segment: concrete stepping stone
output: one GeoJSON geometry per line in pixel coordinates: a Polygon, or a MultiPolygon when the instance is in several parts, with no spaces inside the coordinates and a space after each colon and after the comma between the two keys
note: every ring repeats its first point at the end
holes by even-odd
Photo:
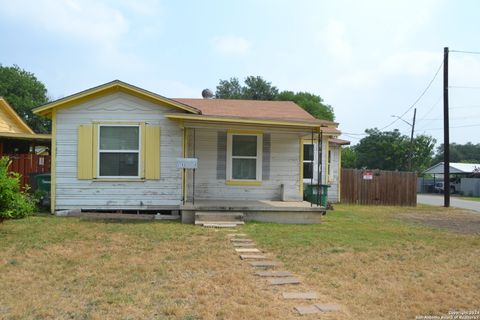
{"type": "Polygon", "coordinates": [[[263,255],[247,254],[243,254],[245,255],[240,255],[240,257],[242,260],[251,259],[259,259],[257,260],[267,259],[267,257],[263,255]]]}
{"type": "Polygon", "coordinates": [[[318,294],[315,292],[285,292],[282,294],[284,299],[289,300],[309,300],[318,299],[318,294]]]}
{"type": "Polygon", "coordinates": [[[254,274],[261,277],[289,277],[293,275],[290,272],[286,271],[259,271],[254,274]]]}
{"type": "Polygon", "coordinates": [[[234,238],[230,239],[231,242],[238,243],[248,243],[253,242],[253,240],[245,238],[234,238]]]}
{"type": "Polygon", "coordinates": [[[234,233],[230,234],[228,234],[226,235],[233,238],[238,237],[246,237],[247,235],[243,233],[234,233]]]}
{"type": "Polygon", "coordinates": [[[250,265],[254,267],[264,267],[266,268],[278,266],[278,263],[271,261],[253,261],[255,262],[250,262],[250,265]]]}
{"type": "Polygon", "coordinates": [[[340,311],[341,309],[341,307],[339,305],[335,304],[315,304],[315,308],[316,306],[320,311],[325,312],[329,312],[340,311]]]}
{"type": "Polygon", "coordinates": [[[296,284],[300,284],[301,282],[298,278],[292,277],[284,277],[280,278],[269,278],[267,279],[270,285],[279,285],[296,284]]]}
{"type": "Polygon", "coordinates": [[[316,314],[321,313],[320,309],[319,309],[314,305],[307,305],[305,306],[295,306],[295,310],[301,315],[316,314]]]}
{"type": "Polygon", "coordinates": [[[261,253],[261,250],[254,248],[236,248],[235,251],[239,253],[261,253]]]}
{"type": "Polygon", "coordinates": [[[250,247],[255,247],[256,245],[256,244],[252,242],[253,243],[233,243],[233,246],[236,247],[245,247],[243,248],[250,247]]]}

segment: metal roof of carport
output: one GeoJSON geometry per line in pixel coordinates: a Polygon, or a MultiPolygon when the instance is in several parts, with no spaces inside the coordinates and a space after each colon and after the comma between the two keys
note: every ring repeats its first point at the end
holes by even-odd
{"type": "MultiPolygon", "coordinates": [[[[473,172],[476,170],[480,170],[480,164],[468,163],[455,163],[451,162],[450,165],[450,173],[453,174],[459,174],[457,173],[464,174],[468,174],[473,172]]],[[[424,173],[429,174],[443,174],[444,172],[444,162],[440,162],[424,171],[424,173]]]]}

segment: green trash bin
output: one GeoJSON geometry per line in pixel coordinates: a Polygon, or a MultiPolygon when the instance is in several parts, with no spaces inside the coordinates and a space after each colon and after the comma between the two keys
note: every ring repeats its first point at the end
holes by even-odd
{"type": "Polygon", "coordinates": [[[315,185],[307,185],[305,189],[304,196],[304,200],[305,200],[312,203],[317,203],[317,193],[318,195],[318,200],[320,205],[324,207],[328,206],[327,205],[328,193],[328,189],[331,185],[321,184],[319,189],[318,186],[314,184],[315,185]]]}
{"type": "Polygon", "coordinates": [[[50,173],[47,173],[43,174],[39,174],[35,176],[36,186],[36,190],[37,190],[44,193],[49,193],[50,191],[51,181],[51,177],[50,173]]]}

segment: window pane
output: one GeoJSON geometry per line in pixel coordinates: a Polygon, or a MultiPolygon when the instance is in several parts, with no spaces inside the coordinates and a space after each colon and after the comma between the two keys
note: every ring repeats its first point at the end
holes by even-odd
{"type": "Polygon", "coordinates": [[[232,159],[232,178],[235,179],[244,179],[255,180],[256,178],[256,160],[254,159],[232,159]]]}
{"type": "Polygon", "coordinates": [[[304,160],[307,161],[313,161],[314,159],[314,145],[312,144],[304,144],[304,160]]]}
{"type": "Polygon", "coordinates": [[[135,127],[107,126],[100,126],[100,150],[139,150],[139,127],[135,127]]]}
{"type": "Polygon", "coordinates": [[[138,153],[100,153],[100,171],[99,169],[100,176],[138,176],[138,153]]]}
{"type": "Polygon", "coordinates": [[[303,165],[303,178],[306,179],[311,179],[313,176],[313,162],[304,162],[303,165]]]}
{"type": "Polygon", "coordinates": [[[243,135],[233,135],[232,138],[232,155],[235,156],[256,156],[257,150],[257,136],[243,135]]]}

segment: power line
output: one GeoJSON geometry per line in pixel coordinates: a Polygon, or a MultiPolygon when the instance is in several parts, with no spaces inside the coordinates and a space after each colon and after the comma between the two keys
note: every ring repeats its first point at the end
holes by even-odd
{"type": "Polygon", "coordinates": [[[450,107],[450,109],[457,109],[472,108],[480,108],[480,105],[469,105],[465,106],[458,106],[450,107]]]}
{"type": "Polygon", "coordinates": [[[435,104],[432,105],[429,109],[418,121],[420,121],[424,120],[427,115],[428,117],[428,113],[429,115],[431,111],[433,111],[434,108],[439,104],[443,97],[441,95],[438,100],[437,100],[435,104]]]}
{"type": "Polygon", "coordinates": [[[480,89],[480,86],[450,86],[447,88],[452,89],[480,89]]]}
{"type": "Polygon", "coordinates": [[[365,136],[369,134],[364,133],[356,133],[342,132],[342,134],[349,135],[363,135],[365,136]]]}
{"type": "Polygon", "coordinates": [[[415,101],[403,114],[387,125],[380,129],[378,130],[382,131],[387,128],[389,127],[398,121],[404,116],[413,108],[415,107],[415,106],[421,99],[429,89],[436,78],[441,69],[443,65],[443,59],[437,70],[434,76],[425,89],[415,101]]]}
{"type": "Polygon", "coordinates": [[[480,52],[475,51],[471,51],[457,50],[449,50],[449,52],[459,53],[472,54],[479,54],[480,56],[480,52]]]}
{"type": "MultiPolygon", "coordinates": [[[[471,125],[454,126],[450,126],[450,128],[460,128],[475,127],[479,127],[480,125],[480,124],[473,124],[471,125]]],[[[439,130],[443,130],[444,128],[442,127],[440,128],[431,128],[423,129],[423,131],[439,130]]]]}

